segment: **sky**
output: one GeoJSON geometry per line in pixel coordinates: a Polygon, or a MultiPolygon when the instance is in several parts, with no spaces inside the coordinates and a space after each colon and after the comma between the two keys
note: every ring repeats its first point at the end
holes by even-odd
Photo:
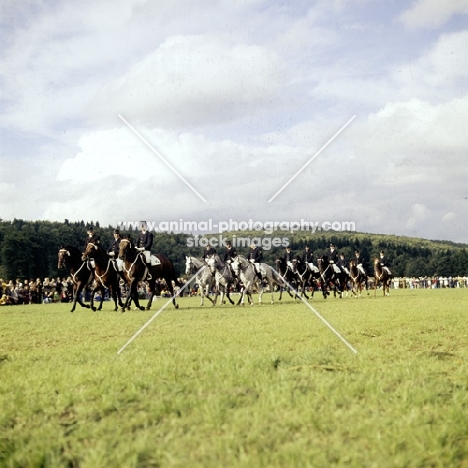
{"type": "Polygon", "coordinates": [[[225,221],[354,222],[356,231],[468,242],[468,0],[328,0],[306,1],[222,0],[126,1],[106,0],[63,1],[1,0],[0,13],[0,219],[94,221],[114,226],[123,221],[225,221]]]}

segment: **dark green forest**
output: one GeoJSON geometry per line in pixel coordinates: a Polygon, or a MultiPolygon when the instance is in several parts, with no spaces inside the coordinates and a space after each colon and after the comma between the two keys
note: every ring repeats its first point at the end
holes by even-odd
{"type": "MultiPolygon", "coordinates": [[[[306,244],[318,255],[324,254],[331,241],[350,261],[354,256],[354,251],[359,248],[367,262],[366,268],[371,271],[372,260],[383,248],[390,263],[395,276],[419,277],[434,276],[468,276],[468,245],[455,243],[448,241],[432,241],[423,239],[389,235],[342,232],[315,233],[299,232],[293,233],[277,231],[267,237],[288,238],[293,250],[297,254],[301,254],[306,244]]],[[[101,226],[99,222],[89,221],[72,222],[26,221],[16,219],[12,221],[0,221],[0,277],[4,279],[23,279],[67,276],[68,272],[57,269],[58,249],[63,246],[73,246],[82,249],[85,242],[87,225],[91,224],[95,226],[95,230],[101,237],[101,243],[105,248],[111,243],[113,226],[101,226]]],[[[165,254],[171,259],[179,276],[184,274],[185,255],[201,256],[203,248],[187,247],[188,234],[166,233],[154,233],[153,252],[165,254]]],[[[284,247],[264,251],[264,261],[273,266],[276,258],[284,254],[284,247]]],[[[245,237],[258,237],[258,232],[243,231],[234,233],[224,233],[223,237],[232,238],[230,234],[245,237]]],[[[246,254],[247,248],[237,248],[239,254],[246,254]]],[[[134,230],[131,235],[137,237],[134,230]]]]}

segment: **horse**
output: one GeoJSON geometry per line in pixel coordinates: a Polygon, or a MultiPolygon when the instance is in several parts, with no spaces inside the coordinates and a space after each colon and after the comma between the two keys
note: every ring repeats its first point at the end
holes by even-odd
{"type": "Polygon", "coordinates": [[[297,280],[298,284],[301,286],[299,295],[304,294],[304,297],[308,300],[309,298],[306,293],[306,288],[309,284],[312,288],[311,297],[313,298],[318,279],[320,278],[320,273],[317,267],[308,263],[302,262],[298,257],[293,261],[293,265],[295,265],[297,280]]]}
{"type": "MultiPolygon", "coordinates": [[[[91,259],[93,259],[95,264],[94,271],[96,282],[105,288],[108,288],[115,305],[114,311],[118,310],[119,305],[124,313],[125,309],[121,299],[120,284],[120,276],[115,261],[112,261],[101,245],[89,242],[83,254],[82,259],[84,261],[91,259]]],[[[93,302],[93,296],[92,294],[90,307],[94,310],[93,302]]],[[[100,310],[102,305],[102,301],[99,309],[100,310]]]]}
{"type": "Polygon", "coordinates": [[[215,281],[215,275],[209,270],[208,266],[204,261],[192,256],[186,256],[186,275],[190,274],[195,270],[197,271],[204,267],[206,267],[204,270],[197,274],[196,281],[199,286],[201,297],[201,301],[200,305],[203,307],[205,295],[215,306],[215,303],[209,294],[212,287],[215,281]]]}
{"type": "MultiPolygon", "coordinates": [[[[76,307],[77,302],[82,308],[90,308],[90,305],[84,304],[81,299],[81,294],[84,288],[92,283],[94,276],[94,269],[89,261],[84,262],[82,259],[82,254],[80,250],[71,246],[64,246],[59,249],[58,254],[58,269],[65,268],[65,267],[69,268],[73,283],[73,302],[70,312],[74,312],[76,307]]],[[[102,299],[103,301],[103,294],[101,294],[102,299]]]]}
{"type": "MultiPolygon", "coordinates": [[[[243,284],[243,287],[240,298],[237,304],[244,305],[245,298],[245,294],[247,294],[249,304],[253,305],[252,294],[253,285],[257,285],[259,292],[259,304],[262,304],[262,300],[264,289],[262,283],[256,273],[254,265],[241,255],[237,255],[232,262],[232,267],[236,276],[240,279],[243,284]]],[[[274,304],[274,298],[273,294],[274,290],[274,285],[278,285],[280,288],[284,286],[284,283],[273,276],[272,268],[268,265],[264,263],[260,263],[260,271],[263,279],[268,283],[271,294],[271,303],[274,304]]]]}
{"type": "Polygon", "coordinates": [[[225,303],[224,298],[225,295],[232,305],[235,305],[229,295],[229,287],[236,282],[236,279],[229,265],[229,264],[222,262],[218,254],[215,254],[207,259],[207,263],[210,269],[211,273],[215,275],[215,296],[213,302],[213,306],[216,305],[218,295],[221,294],[220,302],[221,304],[225,303]]]}
{"type": "Polygon", "coordinates": [[[161,254],[154,255],[160,262],[156,265],[151,265],[147,267],[144,254],[136,249],[132,244],[131,240],[126,238],[120,240],[119,258],[125,262],[123,268],[124,276],[129,286],[129,293],[123,308],[128,309],[131,299],[134,302],[136,307],[141,310],[145,310],[139,303],[138,292],[138,282],[147,280],[150,296],[147,304],[146,310],[150,310],[155,293],[156,285],[156,280],[160,278],[164,278],[171,295],[173,304],[176,309],[179,307],[175,300],[172,282],[173,280],[176,286],[181,286],[175,274],[175,270],[171,261],[165,256],[161,254]],[[147,279],[147,269],[150,276],[147,279]]]}
{"type": "Polygon", "coordinates": [[[383,287],[383,296],[389,296],[390,286],[391,281],[394,275],[388,273],[388,270],[382,267],[380,263],[380,259],[375,257],[374,262],[374,298],[376,295],[376,290],[379,282],[381,282],[383,287]]]}
{"type": "Polygon", "coordinates": [[[367,276],[363,274],[361,270],[359,270],[355,261],[350,261],[349,266],[351,285],[351,291],[356,297],[360,297],[363,289],[365,288],[368,289],[367,276]]]}
{"type": "MultiPolygon", "coordinates": [[[[283,280],[288,283],[292,286],[297,290],[298,281],[297,280],[297,269],[296,271],[297,262],[291,262],[292,266],[287,263],[284,259],[280,257],[275,260],[275,267],[276,271],[283,280]]],[[[292,295],[288,286],[287,291],[290,297],[294,297],[295,300],[298,296],[296,295],[292,295]]],[[[282,297],[282,292],[283,288],[280,286],[280,296],[279,301],[282,297]]]]}
{"type": "Polygon", "coordinates": [[[345,289],[348,290],[347,280],[348,282],[348,276],[345,272],[340,269],[340,273],[336,272],[333,267],[333,264],[328,262],[328,257],[325,255],[317,258],[320,275],[322,279],[322,293],[325,300],[329,294],[327,290],[327,285],[332,285],[334,292],[335,298],[337,290],[340,298],[342,298],[342,294],[345,289]]]}

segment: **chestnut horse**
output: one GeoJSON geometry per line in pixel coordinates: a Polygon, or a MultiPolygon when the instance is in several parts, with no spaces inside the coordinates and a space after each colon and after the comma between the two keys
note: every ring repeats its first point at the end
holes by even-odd
{"type": "Polygon", "coordinates": [[[367,276],[363,274],[361,270],[359,270],[355,261],[350,261],[349,266],[351,285],[351,290],[353,294],[357,297],[361,296],[362,291],[364,288],[368,289],[367,276]]]}
{"type": "MultiPolygon", "coordinates": [[[[82,302],[81,298],[81,294],[85,287],[91,284],[94,278],[94,270],[90,262],[81,260],[82,254],[80,250],[71,246],[60,247],[58,254],[58,269],[68,267],[73,281],[73,300],[71,312],[75,311],[77,301],[81,307],[90,308],[90,306],[82,302]]],[[[104,294],[104,290],[99,287],[102,291],[101,298],[101,307],[104,294]]],[[[93,290],[92,295],[95,294],[93,290]]]]}
{"type": "Polygon", "coordinates": [[[390,286],[391,280],[393,277],[393,275],[389,274],[387,270],[380,264],[380,259],[375,257],[374,262],[374,296],[376,296],[376,290],[380,281],[382,283],[383,291],[383,296],[389,296],[390,286]]]}
{"type": "Polygon", "coordinates": [[[156,283],[156,279],[164,278],[171,295],[173,304],[176,309],[179,307],[175,300],[172,280],[177,286],[181,286],[177,279],[174,267],[171,261],[165,256],[161,254],[155,254],[160,264],[147,266],[150,275],[150,279],[146,279],[147,268],[144,254],[136,249],[133,245],[130,239],[123,238],[120,243],[119,258],[125,261],[123,270],[125,278],[129,286],[130,291],[123,308],[128,307],[132,299],[138,309],[143,310],[145,309],[139,305],[138,290],[138,282],[147,280],[150,296],[145,310],[150,310],[155,293],[156,283]]]}

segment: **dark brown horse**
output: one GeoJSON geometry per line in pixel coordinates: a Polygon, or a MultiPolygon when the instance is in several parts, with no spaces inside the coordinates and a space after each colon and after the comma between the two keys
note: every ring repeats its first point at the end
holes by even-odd
{"type": "MultiPolygon", "coordinates": [[[[81,298],[81,294],[85,287],[91,284],[94,278],[94,270],[89,261],[84,262],[82,259],[82,254],[80,250],[71,246],[66,246],[59,249],[58,256],[58,268],[69,268],[73,283],[73,300],[71,312],[75,311],[77,301],[81,307],[90,308],[90,306],[82,302],[81,298]]],[[[102,299],[104,291],[102,289],[102,299]]]]}
{"type": "Polygon", "coordinates": [[[351,289],[352,293],[356,296],[361,296],[362,291],[364,288],[368,289],[367,279],[367,275],[363,274],[361,270],[357,266],[356,261],[350,261],[349,266],[351,285],[351,289]]]}
{"type": "MultiPolygon", "coordinates": [[[[114,311],[118,310],[119,305],[124,313],[125,309],[121,299],[120,287],[119,284],[120,280],[120,276],[117,269],[117,265],[111,259],[102,247],[101,245],[89,242],[83,254],[82,259],[84,261],[92,259],[94,260],[94,273],[96,282],[104,288],[109,289],[110,294],[114,302],[114,311]]],[[[90,306],[92,310],[96,310],[93,304],[93,296],[92,294],[90,306]]],[[[101,303],[98,310],[100,310],[102,306],[102,301],[101,303]]]]}
{"type": "Polygon", "coordinates": [[[383,295],[385,296],[389,296],[390,286],[391,280],[393,277],[393,275],[389,274],[387,269],[382,266],[379,258],[374,258],[374,296],[376,296],[376,290],[379,283],[382,283],[383,295]]]}
{"type": "Polygon", "coordinates": [[[130,239],[123,238],[120,243],[119,259],[124,260],[124,275],[129,285],[130,292],[123,307],[127,308],[132,299],[138,309],[143,310],[145,309],[139,305],[138,290],[138,283],[144,280],[147,280],[150,295],[146,310],[150,310],[155,293],[156,285],[156,279],[164,278],[171,295],[173,304],[176,309],[178,308],[174,295],[172,280],[177,286],[181,286],[176,277],[174,267],[171,261],[165,256],[161,254],[155,255],[160,263],[156,265],[149,266],[150,279],[146,279],[147,273],[147,268],[144,254],[136,250],[130,239]]]}
{"type": "Polygon", "coordinates": [[[340,298],[342,298],[344,290],[348,291],[348,274],[340,269],[340,273],[335,272],[333,264],[328,261],[328,257],[325,255],[318,258],[317,259],[318,266],[322,281],[322,293],[325,300],[329,294],[326,288],[330,285],[334,291],[334,296],[338,292],[340,298]]]}

